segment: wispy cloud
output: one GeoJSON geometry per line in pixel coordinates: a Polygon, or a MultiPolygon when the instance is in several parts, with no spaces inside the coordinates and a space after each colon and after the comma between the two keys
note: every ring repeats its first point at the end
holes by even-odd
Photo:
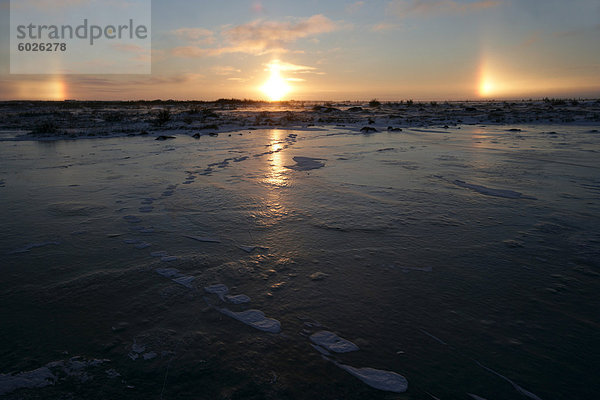
{"type": "Polygon", "coordinates": [[[388,5],[388,11],[394,14],[402,17],[414,15],[415,16],[427,16],[461,14],[498,7],[502,4],[502,0],[480,0],[463,2],[452,0],[393,0],[388,5]]]}
{"type": "Polygon", "coordinates": [[[316,68],[308,66],[292,64],[292,63],[281,62],[280,60],[273,60],[273,61],[265,65],[267,71],[277,70],[280,71],[300,73],[308,73],[316,70],[316,68]]]}
{"type": "Polygon", "coordinates": [[[242,71],[241,70],[232,66],[216,66],[212,68],[212,70],[216,75],[227,76],[225,75],[230,75],[235,73],[239,73],[242,71]]]}
{"type": "Polygon", "coordinates": [[[400,29],[402,27],[398,24],[383,22],[382,22],[372,26],[371,29],[374,32],[382,32],[400,29]]]}
{"type": "Polygon", "coordinates": [[[221,47],[205,48],[197,46],[183,46],[173,49],[173,55],[181,57],[194,57],[213,56],[234,53],[243,53],[257,55],[273,53],[284,53],[289,51],[287,47],[291,44],[301,39],[335,31],[341,28],[339,24],[319,13],[311,17],[294,21],[287,21],[283,22],[259,20],[225,29],[220,34],[223,43],[221,47]]]}
{"type": "Polygon", "coordinates": [[[357,2],[347,5],[345,9],[347,13],[352,14],[358,12],[365,4],[365,2],[363,1],[357,1],[357,2]]]}
{"type": "Polygon", "coordinates": [[[215,40],[214,36],[214,32],[206,29],[200,28],[180,28],[171,32],[171,33],[180,39],[199,45],[204,44],[212,44],[215,40]]]}

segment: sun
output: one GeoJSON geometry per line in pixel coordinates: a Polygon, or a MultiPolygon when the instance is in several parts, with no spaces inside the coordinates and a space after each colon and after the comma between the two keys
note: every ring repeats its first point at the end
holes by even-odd
{"type": "Polygon", "coordinates": [[[481,96],[488,96],[492,94],[496,88],[496,85],[488,78],[489,79],[485,79],[481,82],[479,91],[481,96]]]}
{"type": "Polygon", "coordinates": [[[281,76],[280,67],[278,63],[272,63],[269,67],[270,73],[270,77],[261,88],[262,92],[267,95],[270,101],[278,101],[282,100],[285,96],[291,89],[284,78],[281,76]]]}

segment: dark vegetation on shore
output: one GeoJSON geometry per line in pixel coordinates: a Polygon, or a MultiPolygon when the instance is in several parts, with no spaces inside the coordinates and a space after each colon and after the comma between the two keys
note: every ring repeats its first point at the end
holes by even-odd
{"type": "Polygon", "coordinates": [[[271,102],[243,99],[221,99],[214,101],[178,101],[174,100],[130,101],[10,101],[0,102],[0,130],[24,131],[27,135],[37,137],[94,137],[160,134],[170,130],[196,137],[246,129],[275,128],[306,128],[316,126],[329,126],[346,127],[360,131],[366,127],[370,127],[370,133],[382,130],[397,131],[401,128],[432,126],[445,127],[466,124],[492,124],[563,123],[596,124],[600,122],[600,99],[562,99],[546,98],[536,100],[496,101],[422,101],[406,100],[390,102],[373,99],[367,102],[352,101],[338,102],[296,101],[271,102]]]}

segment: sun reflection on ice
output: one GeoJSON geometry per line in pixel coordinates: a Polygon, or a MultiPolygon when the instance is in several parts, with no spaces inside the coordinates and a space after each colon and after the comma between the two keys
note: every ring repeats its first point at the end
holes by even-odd
{"type": "Polygon", "coordinates": [[[269,169],[264,182],[272,186],[281,187],[287,186],[287,174],[286,176],[287,169],[283,166],[284,162],[282,152],[284,148],[282,141],[285,136],[285,132],[281,130],[275,129],[270,131],[270,140],[269,151],[274,152],[268,157],[269,169]]]}

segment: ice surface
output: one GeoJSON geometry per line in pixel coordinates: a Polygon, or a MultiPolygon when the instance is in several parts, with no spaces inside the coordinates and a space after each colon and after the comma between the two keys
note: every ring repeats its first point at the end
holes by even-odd
{"type": "Polygon", "coordinates": [[[168,255],[169,254],[165,251],[159,251],[155,252],[152,252],[150,255],[153,257],[159,257],[157,258],[167,257],[168,255]]]}
{"type": "MultiPolygon", "coordinates": [[[[362,110],[349,121],[342,105],[330,123],[347,126],[305,129],[295,147],[238,164],[232,159],[225,171],[214,166],[214,175],[184,189],[166,186],[188,180],[188,169],[198,177],[208,164],[228,158],[256,154],[282,146],[288,131],[277,129],[279,115],[267,112],[274,125],[256,132],[192,145],[185,128],[174,130],[179,140],[171,142],[177,152],[163,152],[164,146],[144,138],[76,140],[56,143],[56,149],[33,142],[0,147],[8,188],[2,191],[5,252],[34,241],[71,239],[62,246],[31,250],[24,265],[21,256],[5,256],[7,286],[25,284],[4,294],[9,304],[39,290],[44,300],[57,287],[56,306],[80,300],[90,310],[92,319],[104,318],[93,306],[118,274],[134,274],[123,279],[120,292],[139,301],[124,305],[123,313],[140,311],[139,320],[155,320],[140,304],[153,301],[151,292],[138,285],[126,286],[135,280],[135,271],[161,267],[181,267],[179,274],[193,274],[181,264],[160,263],[161,258],[180,254],[201,273],[192,284],[200,288],[215,282],[243,285],[244,290],[257,305],[222,303],[215,296],[204,294],[216,304],[237,311],[256,307],[284,323],[296,313],[317,313],[322,320],[359,319],[367,313],[370,321],[348,332],[337,332],[368,338],[373,348],[384,348],[397,324],[408,323],[415,327],[406,339],[427,343],[423,356],[415,358],[411,369],[418,370],[436,355],[443,342],[454,343],[471,316],[486,308],[468,296],[487,293],[491,296],[487,310],[499,316],[516,300],[524,320],[540,325],[539,335],[557,343],[533,357],[514,352],[522,374],[513,376],[518,383],[536,382],[535,389],[551,386],[557,398],[581,398],[594,373],[579,366],[590,362],[590,352],[572,346],[573,358],[561,357],[569,343],[559,340],[568,329],[589,342],[593,330],[569,317],[574,309],[580,321],[593,320],[591,308],[577,308],[577,299],[590,301],[595,277],[578,276],[581,264],[595,272],[599,183],[597,169],[599,135],[590,136],[587,131],[599,124],[584,127],[556,125],[538,128],[514,120],[538,112],[518,105],[493,105],[503,110],[510,124],[483,126],[472,116],[461,128],[439,129],[451,119],[465,119],[464,108],[452,103],[433,113],[427,104],[415,107],[386,105],[380,110],[362,110]],[[106,209],[87,217],[48,214],[46,205],[75,198],[102,204],[106,209]],[[528,293],[553,285],[552,273],[578,278],[580,283],[561,282],[572,287],[551,295],[540,293],[542,303],[531,305],[526,300],[528,293]],[[540,201],[491,197],[454,183],[454,179],[486,186],[483,190],[506,189],[538,197],[540,201]],[[285,168],[296,154],[327,159],[325,167],[315,172],[296,172],[285,168]],[[571,228],[554,234],[535,230],[534,223],[551,219],[574,222],[571,228]],[[403,127],[406,134],[379,133],[366,137],[357,133],[371,116],[380,132],[389,125],[403,127]],[[526,367],[539,363],[549,359],[565,376],[564,380],[526,367]],[[122,238],[138,237],[155,245],[146,251],[122,245],[122,238]],[[219,237],[227,246],[180,239],[183,234],[219,237]],[[67,175],[40,169],[77,161],[83,165],[70,167],[67,175]],[[101,278],[84,295],[70,282],[87,282],[91,276],[101,278]],[[509,250],[501,242],[509,237],[525,244],[517,253],[509,250]],[[265,296],[272,283],[288,281],[288,289],[265,296]],[[129,228],[154,225],[157,233],[149,237],[129,228]],[[313,282],[309,277],[318,270],[332,275],[328,280],[313,282]],[[80,238],[70,237],[68,232],[86,228],[93,234],[80,238]],[[135,214],[144,222],[130,226],[122,216],[135,214]],[[46,262],[41,255],[57,252],[61,262],[46,262]],[[514,127],[527,129],[522,139],[505,130],[514,127]],[[154,204],[154,214],[140,214],[138,207],[154,204]],[[460,288],[478,286],[461,301],[460,288]],[[433,177],[441,173],[452,178],[440,185],[433,177]],[[425,326],[442,339],[427,336],[417,328],[425,326]],[[449,324],[443,310],[459,310],[449,324]],[[567,384],[576,374],[582,378],[579,387],[567,384]],[[123,232],[120,239],[106,239],[106,233],[123,232]],[[372,267],[396,262],[395,270],[372,267]],[[270,246],[269,252],[258,252],[256,243],[270,246]],[[290,257],[296,264],[279,265],[279,260],[290,257]],[[366,292],[376,293],[371,302],[362,301],[366,292]],[[174,193],[172,198],[158,200],[163,191],[174,193]],[[425,303],[406,301],[427,294],[425,303]],[[398,292],[398,279],[411,281],[398,292]],[[88,262],[81,263],[83,248],[89,253],[88,262]],[[107,265],[124,265],[126,269],[112,271],[107,265]],[[494,279],[485,279],[486,271],[494,270],[494,279]],[[544,132],[560,131],[557,140],[544,132]],[[81,183],[81,188],[66,188],[69,183],[81,183]],[[515,268],[506,268],[506,260],[514,261],[515,268]],[[417,170],[404,169],[410,162],[417,170]],[[104,154],[93,146],[105,146],[104,154]],[[511,303],[503,300],[512,292],[511,303]],[[426,122],[439,117],[431,127],[426,122]],[[441,281],[447,293],[439,291],[441,281]]],[[[358,357],[362,362],[346,360],[348,364],[401,371],[395,348],[369,363],[367,354],[333,354],[337,357],[358,357]]],[[[436,387],[441,399],[456,393],[469,398],[456,381],[439,386],[446,364],[424,378],[422,388],[436,387]]],[[[245,112],[241,108],[230,110],[219,109],[220,125],[229,127],[230,115],[245,112]]],[[[481,340],[472,344],[483,357],[494,353],[494,346],[481,340]]],[[[479,366],[460,362],[458,374],[474,376],[479,366]]],[[[511,338],[510,326],[498,321],[494,328],[499,337],[511,338]]],[[[293,116],[306,118],[302,125],[317,124],[312,111],[293,112],[293,116]]],[[[172,289],[190,290],[170,281],[182,276],[154,277],[172,289]]],[[[235,358],[224,353],[222,369],[235,368],[235,358]]],[[[493,106],[476,104],[482,119],[488,118],[493,106]]],[[[540,104],[540,119],[560,113],[540,104]]],[[[145,324],[137,334],[158,332],[152,324],[145,324]]],[[[471,327],[477,338],[487,327],[472,323],[471,327]]],[[[246,127],[255,125],[255,113],[240,122],[246,127]]],[[[307,336],[319,330],[339,328],[306,327],[307,336]]],[[[291,345],[287,351],[291,357],[303,347],[291,345]]],[[[17,349],[8,359],[28,357],[17,349]]],[[[18,327],[16,315],[5,325],[18,327]]],[[[26,339],[13,334],[7,337],[18,342],[26,339]]],[[[247,329],[230,321],[230,329],[247,329]]],[[[307,377],[318,384],[328,378],[307,377]]],[[[291,384],[292,397],[299,386],[291,384]]],[[[185,109],[173,116],[184,118],[185,109]]],[[[49,350],[36,355],[45,358],[49,350]]]]}
{"type": "Polygon", "coordinates": [[[255,250],[268,251],[269,249],[269,248],[261,246],[239,246],[240,249],[248,253],[251,253],[255,251],[255,250]]]}
{"type": "Polygon", "coordinates": [[[415,267],[405,266],[403,265],[399,266],[395,264],[384,265],[392,269],[399,269],[404,272],[416,271],[419,272],[432,272],[433,268],[429,266],[425,267],[415,267]]]}
{"type": "Polygon", "coordinates": [[[267,318],[263,312],[259,310],[250,310],[239,312],[234,312],[226,308],[219,309],[220,312],[254,328],[263,331],[273,333],[279,333],[281,330],[281,326],[279,321],[271,318],[267,318]]]}
{"type": "Polygon", "coordinates": [[[201,242],[210,243],[221,243],[219,239],[215,238],[208,237],[204,237],[188,235],[184,235],[184,237],[197,241],[201,242]]]}
{"type": "Polygon", "coordinates": [[[248,303],[252,300],[246,295],[242,294],[240,295],[225,295],[224,297],[227,302],[234,304],[243,304],[248,303]]]}
{"type": "Polygon", "coordinates": [[[480,362],[476,361],[477,364],[484,369],[501,378],[511,384],[519,393],[534,400],[542,400],[538,396],[530,392],[518,385],[513,381],[497,372],[481,364],[480,362]]]}
{"type": "Polygon", "coordinates": [[[530,199],[535,200],[534,197],[525,196],[521,193],[515,191],[500,189],[496,189],[488,188],[484,186],[467,183],[460,180],[456,180],[452,182],[461,187],[465,188],[470,189],[484,195],[512,199],[530,199]]]}
{"type": "Polygon", "coordinates": [[[135,248],[140,249],[145,249],[152,246],[150,243],[144,242],[142,242],[135,245],[135,248]]]}
{"type": "Polygon", "coordinates": [[[426,335],[430,337],[441,344],[446,345],[448,344],[439,338],[426,331],[422,329],[420,330],[426,335]]]}
{"type": "Polygon", "coordinates": [[[330,351],[338,353],[345,353],[359,350],[358,346],[351,342],[338,336],[332,332],[326,331],[320,331],[310,336],[311,341],[316,344],[330,351]]]}
{"type": "Polygon", "coordinates": [[[19,248],[9,252],[8,254],[17,254],[29,252],[30,250],[35,248],[39,248],[52,245],[60,245],[60,242],[54,241],[48,241],[50,242],[33,243],[23,246],[25,247],[19,248]]]}
{"type": "Polygon", "coordinates": [[[326,165],[321,161],[325,161],[325,159],[306,157],[294,157],[293,159],[297,164],[290,166],[286,166],[286,168],[291,169],[298,171],[306,171],[323,168],[326,165]]]}
{"type": "Polygon", "coordinates": [[[471,397],[475,400],[488,400],[480,396],[474,394],[468,393],[466,394],[471,397]]]}
{"type": "Polygon", "coordinates": [[[173,262],[178,260],[179,259],[175,256],[166,256],[161,258],[161,261],[166,262],[173,262]]]}
{"type": "Polygon", "coordinates": [[[340,364],[336,364],[341,368],[348,372],[362,381],[366,384],[376,389],[384,391],[399,393],[407,392],[408,384],[406,378],[394,372],[374,369],[372,368],[356,368],[348,365],[340,364]]]}

